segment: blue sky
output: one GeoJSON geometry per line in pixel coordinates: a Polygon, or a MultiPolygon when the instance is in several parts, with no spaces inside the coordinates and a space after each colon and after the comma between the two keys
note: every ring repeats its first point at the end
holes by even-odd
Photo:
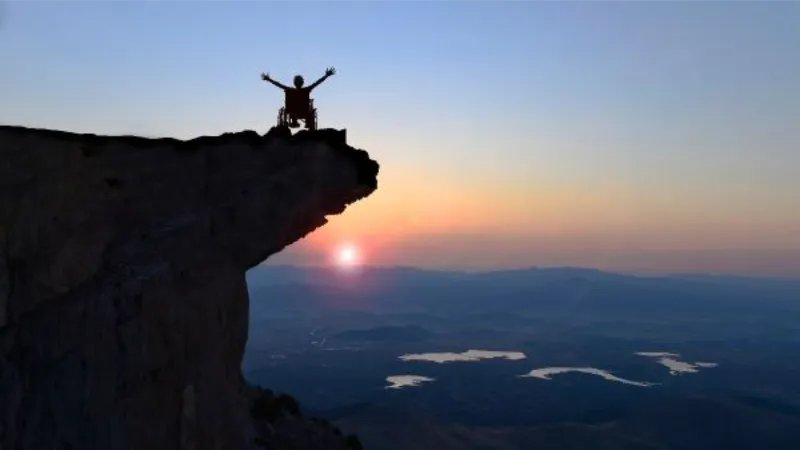
{"type": "MultiPolygon", "coordinates": [[[[449,251],[453,259],[491,266],[541,264],[551,261],[614,265],[614,256],[667,251],[800,250],[800,81],[800,2],[724,2],[126,2],[5,2],[0,19],[0,123],[99,133],[189,137],[246,129],[265,131],[273,124],[282,95],[258,78],[262,71],[287,82],[298,72],[311,81],[331,65],[339,72],[315,92],[322,126],[346,128],[352,144],[367,149],[382,165],[380,191],[289,252],[309,256],[345,240],[363,241],[378,262],[425,265],[433,252],[449,251]],[[474,250],[475,236],[492,240],[491,249],[474,250]],[[413,241],[429,243],[413,253],[400,251],[413,241]]],[[[716,266],[709,256],[709,270],[725,270],[723,257],[716,266]]],[[[680,258],[661,269],[682,269],[680,258]]]]}

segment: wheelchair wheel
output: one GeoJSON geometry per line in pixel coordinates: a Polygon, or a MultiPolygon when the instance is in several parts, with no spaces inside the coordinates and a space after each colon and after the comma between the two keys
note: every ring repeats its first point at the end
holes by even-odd
{"type": "Polygon", "coordinates": [[[280,126],[286,126],[288,123],[286,119],[285,108],[283,107],[282,106],[279,110],[278,114],[278,118],[277,125],[280,126]]]}
{"type": "Polygon", "coordinates": [[[312,110],[312,111],[309,117],[307,125],[307,129],[311,130],[313,131],[317,129],[317,114],[316,110],[312,110]]]}

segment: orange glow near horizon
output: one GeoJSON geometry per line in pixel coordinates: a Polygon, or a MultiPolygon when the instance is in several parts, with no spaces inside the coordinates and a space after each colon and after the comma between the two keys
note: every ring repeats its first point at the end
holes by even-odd
{"type": "MultiPolygon", "coordinates": [[[[365,132],[354,129],[347,138],[353,146],[370,150],[371,157],[381,163],[377,192],[349,206],[343,214],[328,217],[329,223],[292,247],[293,255],[280,260],[299,261],[303,264],[324,264],[343,242],[357,242],[360,250],[369,253],[367,265],[402,265],[432,267],[468,266],[478,268],[522,267],[533,265],[589,265],[620,268],[663,267],[668,271],[695,267],[694,260],[702,259],[710,267],[729,267],[729,258],[719,251],[754,249],[771,254],[775,249],[800,251],[800,213],[792,189],[776,192],[755,186],[747,180],[715,185],[687,169],[683,178],[667,179],[654,167],[651,176],[617,168],[616,161],[589,160],[584,166],[564,167],[563,154],[571,143],[541,134],[526,141],[525,146],[533,162],[525,166],[519,161],[471,162],[482,155],[476,153],[456,162],[451,157],[438,157],[438,153],[454,146],[467,148],[468,143],[432,135],[415,140],[390,129],[365,132]],[[668,256],[672,253],[707,252],[705,256],[668,256]],[[667,263],[652,262],[643,256],[654,252],[665,255],[652,257],[667,263]],[[410,148],[425,159],[406,158],[410,148]]],[[[762,256],[775,261],[774,265],[792,270],[784,256],[762,256]]],[[[602,154],[610,144],[599,142],[587,157],[602,154]]],[[[747,175],[729,173],[731,180],[747,175]]],[[[652,150],[647,157],[664,157],[652,150]]],[[[477,146],[488,149],[489,142],[477,146]]]]}
{"type": "Polygon", "coordinates": [[[404,265],[434,267],[468,266],[478,268],[521,267],[535,265],[575,265],[628,268],[660,266],[641,255],[662,251],[665,270],[681,271],[681,267],[691,268],[699,256],[667,256],[671,252],[710,252],[702,259],[710,266],[727,267],[729,257],[715,253],[732,249],[800,249],[800,230],[792,231],[792,209],[786,209],[785,217],[740,213],[751,208],[742,201],[709,208],[707,199],[686,189],[686,195],[633,189],[624,185],[572,185],[568,183],[504,180],[489,184],[470,184],[455,176],[435,175],[435,168],[413,169],[398,164],[381,167],[378,190],[369,197],[350,206],[343,214],[329,217],[329,223],[292,248],[307,257],[303,261],[307,264],[323,261],[347,242],[357,243],[360,259],[366,265],[404,265]]]}

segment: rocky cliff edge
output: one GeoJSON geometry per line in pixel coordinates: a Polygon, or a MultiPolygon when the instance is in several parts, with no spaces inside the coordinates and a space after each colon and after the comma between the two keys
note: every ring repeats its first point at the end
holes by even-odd
{"type": "Polygon", "coordinates": [[[264,136],[248,131],[186,141],[119,136],[100,136],[16,127],[0,127],[0,449],[158,450],[171,449],[344,448],[344,441],[329,429],[296,419],[289,428],[253,422],[253,389],[247,387],[239,370],[248,334],[248,296],[244,272],[327,222],[326,216],[343,212],[347,205],[371,194],[377,187],[378,164],[364,151],[348,147],[343,130],[302,131],[292,136],[286,128],[274,128],[264,136]]]}

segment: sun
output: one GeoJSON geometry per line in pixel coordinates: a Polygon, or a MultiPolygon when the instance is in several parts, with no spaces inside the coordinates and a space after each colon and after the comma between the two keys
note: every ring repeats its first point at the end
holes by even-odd
{"type": "Polygon", "coordinates": [[[349,243],[341,246],[336,250],[335,259],[336,265],[343,268],[349,268],[357,266],[360,262],[360,253],[358,248],[353,244],[349,243]]]}

